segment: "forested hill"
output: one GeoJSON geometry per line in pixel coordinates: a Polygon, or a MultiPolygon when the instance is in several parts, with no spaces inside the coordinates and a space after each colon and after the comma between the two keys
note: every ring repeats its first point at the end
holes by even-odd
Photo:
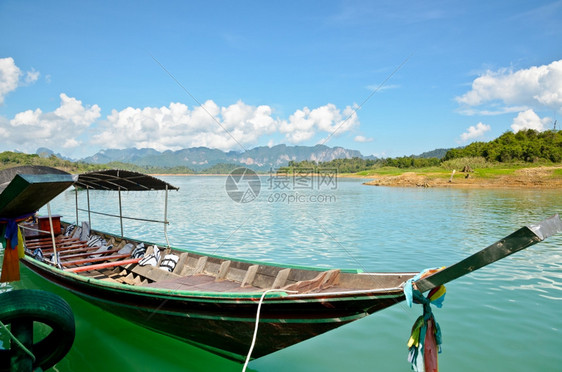
{"type": "Polygon", "coordinates": [[[164,173],[175,174],[190,174],[195,172],[187,167],[168,167],[146,166],[141,166],[120,162],[113,162],[105,164],[91,164],[83,162],[76,162],[62,159],[53,154],[46,157],[35,154],[28,154],[16,152],[6,151],[0,153],[0,170],[12,167],[26,165],[46,166],[60,169],[70,173],[82,173],[97,170],[110,169],[114,168],[153,174],[160,174],[164,173]]]}
{"type": "Polygon", "coordinates": [[[544,132],[540,132],[530,129],[515,133],[511,132],[507,132],[493,141],[487,142],[475,142],[463,148],[458,148],[449,150],[443,159],[444,161],[457,158],[474,157],[484,157],[487,161],[508,162],[518,161],[527,162],[535,162],[541,160],[550,161],[554,163],[558,163],[562,162],[562,131],[549,130],[544,132]]]}
{"type": "Polygon", "coordinates": [[[562,163],[562,131],[552,130],[541,132],[529,129],[515,133],[507,132],[493,141],[487,142],[475,142],[465,147],[448,150],[442,159],[434,157],[409,156],[371,160],[358,158],[348,159],[338,159],[328,162],[315,163],[310,161],[296,162],[290,162],[288,168],[281,169],[290,172],[295,169],[310,169],[315,167],[332,168],[337,169],[341,173],[356,173],[386,166],[401,168],[421,168],[439,166],[445,166],[455,159],[477,159],[479,164],[485,163],[489,165],[505,163],[562,163]]]}

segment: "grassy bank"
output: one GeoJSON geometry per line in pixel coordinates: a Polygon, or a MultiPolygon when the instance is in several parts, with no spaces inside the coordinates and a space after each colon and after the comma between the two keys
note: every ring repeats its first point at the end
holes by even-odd
{"type": "Polygon", "coordinates": [[[385,167],[357,173],[357,176],[373,178],[373,180],[365,184],[380,186],[431,187],[483,187],[534,188],[562,188],[562,165],[546,165],[512,164],[501,163],[479,168],[446,169],[446,167],[434,167],[415,169],[404,169],[385,167]]]}

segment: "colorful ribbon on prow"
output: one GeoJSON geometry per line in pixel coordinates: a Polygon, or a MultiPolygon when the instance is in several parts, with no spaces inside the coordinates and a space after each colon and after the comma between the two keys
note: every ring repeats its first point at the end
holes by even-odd
{"type": "Polygon", "coordinates": [[[0,219],[0,242],[4,248],[4,257],[2,265],[2,269],[0,278],[0,282],[11,282],[20,280],[19,259],[24,257],[25,254],[22,234],[17,222],[30,217],[28,216],[23,216],[18,218],[0,219]]]}
{"type": "Polygon", "coordinates": [[[438,355],[441,351],[442,340],[440,327],[436,321],[431,309],[431,304],[441,309],[447,289],[443,285],[433,288],[426,297],[419,291],[412,286],[414,282],[443,269],[444,268],[437,268],[435,269],[427,269],[406,282],[404,289],[407,304],[411,307],[413,303],[423,304],[423,315],[417,318],[412,328],[411,335],[408,341],[408,360],[411,364],[412,369],[417,372],[438,372],[438,355]]]}

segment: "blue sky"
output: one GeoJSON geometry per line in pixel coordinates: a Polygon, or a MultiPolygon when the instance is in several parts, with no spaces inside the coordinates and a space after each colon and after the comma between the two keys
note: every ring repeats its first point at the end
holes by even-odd
{"type": "Polygon", "coordinates": [[[339,146],[359,150],[365,155],[392,157],[492,140],[506,131],[525,128],[550,129],[562,112],[562,1],[236,1],[1,1],[0,10],[0,151],[15,150],[32,153],[42,145],[71,158],[85,157],[107,148],[152,147],[161,151],[200,146],[239,151],[259,146],[282,144],[339,146]]]}

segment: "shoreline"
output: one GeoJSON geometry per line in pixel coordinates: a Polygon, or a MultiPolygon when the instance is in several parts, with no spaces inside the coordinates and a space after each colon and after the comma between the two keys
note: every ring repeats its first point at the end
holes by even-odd
{"type": "MultiPolygon", "coordinates": [[[[443,172],[406,171],[402,173],[393,175],[383,174],[362,175],[346,173],[337,175],[336,177],[365,179],[364,185],[371,186],[402,187],[418,187],[427,188],[431,187],[448,188],[491,188],[528,189],[562,189],[562,170],[562,166],[547,166],[523,168],[514,170],[512,174],[504,174],[481,177],[472,172],[456,172],[451,178],[451,173],[443,172]]],[[[226,177],[230,174],[191,174],[149,174],[153,176],[187,176],[202,177],[217,176],[226,177]]],[[[258,174],[258,176],[268,176],[270,173],[258,174]]]]}
{"type": "MultiPolygon", "coordinates": [[[[222,173],[204,174],[196,173],[198,174],[190,173],[186,174],[160,173],[152,173],[147,175],[155,177],[166,176],[219,176],[225,176],[225,177],[229,175],[229,173],[222,173]]],[[[355,174],[345,173],[343,174],[337,174],[337,177],[346,178],[351,178],[372,179],[377,176],[369,175],[361,175],[355,174]]],[[[272,175],[269,173],[255,173],[259,176],[267,176],[272,175]]],[[[285,176],[288,174],[281,173],[276,173],[275,175],[285,176]]]]}
{"type": "Polygon", "coordinates": [[[548,167],[524,168],[516,170],[511,174],[497,175],[490,177],[477,177],[473,173],[455,172],[454,176],[441,174],[407,172],[397,175],[380,175],[375,179],[363,184],[370,186],[407,187],[418,187],[427,188],[431,187],[450,188],[486,188],[490,189],[495,188],[520,189],[558,189],[562,190],[562,176],[555,174],[555,170],[561,170],[562,166],[548,167]]]}

